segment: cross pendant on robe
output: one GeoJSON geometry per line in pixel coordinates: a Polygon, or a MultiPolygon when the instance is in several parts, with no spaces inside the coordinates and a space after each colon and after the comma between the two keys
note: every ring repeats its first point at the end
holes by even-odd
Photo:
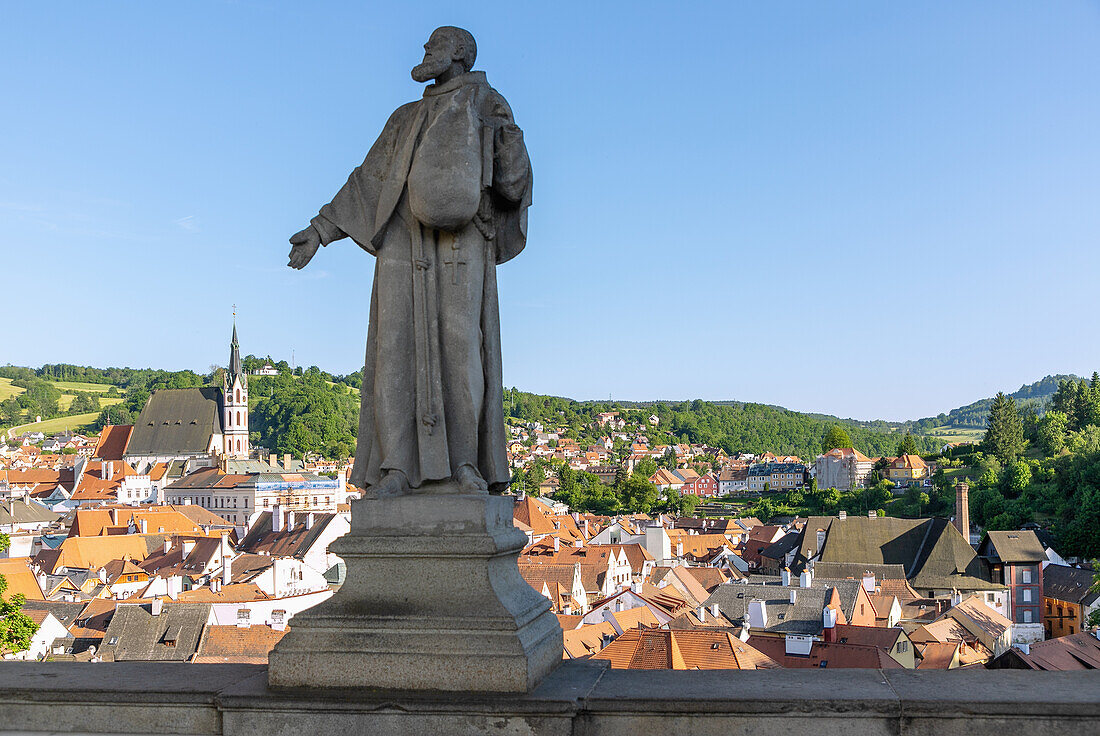
{"type": "Polygon", "coordinates": [[[452,259],[443,261],[444,265],[451,266],[452,274],[452,284],[456,286],[459,282],[458,279],[460,266],[466,265],[466,262],[459,260],[459,255],[458,251],[460,246],[457,243],[452,245],[452,259]]]}

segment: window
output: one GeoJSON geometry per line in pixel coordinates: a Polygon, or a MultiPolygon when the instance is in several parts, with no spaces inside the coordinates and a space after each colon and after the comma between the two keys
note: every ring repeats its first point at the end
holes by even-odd
{"type": "Polygon", "coordinates": [[[993,593],[988,593],[987,596],[987,602],[992,603],[995,601],[995,594],[993,593]]]}
{"type": "Polygon", "coordinates": [[[240,451],[241,449],[241,440],[238,439],[236,443],[236,447],[237,451],[240,451]]]}
{"type": "MultiPolygon", "coordinates": [[[[236,402],[240,404],[241,398],[241,393],[239,388],[237,389],[236,390],[236,402]]],[[[238,415],[238,424],[239,422],[239,413],[238,415]]]]}
{"type": "Polygon", "coordinates": [[[1022,582],[1026,584],[1031,583],[1031,569],[1025,569],[1021,571],[1022,578],[1022,582]]]}
{"type": "Polygon", "coordinates": [[[1032,598],[1030,589],[1025,589],[1022,591],[1023,595],[1023,602],[1031,602],[1031,598],[1032,598]]]}
{"type": "Polygon", "coordinates": [[[237,410],[236,417],[236,422],[239,426],[241,423],[241,412],[237,410]]]}
{"type": "Polygon", "coordinates": [[[1032,612],[1029,610],[1024,610],[1023,615],[1024,623],[1032,623],[1032,612]]]}

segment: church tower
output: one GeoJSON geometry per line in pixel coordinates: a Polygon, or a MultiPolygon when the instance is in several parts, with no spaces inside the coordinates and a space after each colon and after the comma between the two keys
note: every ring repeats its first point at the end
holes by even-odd
{"type": "Polygon", "coordinates": [[[247,459],[250,453],[248,425],[248,399],[247,376],[242,369],[236,327],[234,322],[229,365],[223,384],[223,452],[226,457],[237,459],[247,459]]]}

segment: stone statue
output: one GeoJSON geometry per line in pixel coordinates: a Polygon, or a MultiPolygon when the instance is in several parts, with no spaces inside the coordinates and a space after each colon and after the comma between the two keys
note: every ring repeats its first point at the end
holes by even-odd
{"type": "Polygon", "coordinates": [[[510,481],[503,416],[500,335],[495,266],[517,256],[526,242],[526,211],[531,201],[531,169],[522,134],[505,99],[487,83],[484,72],[472,71],[477,49],[472,35],[463,29],[445,26],[434,31],[425,46],[424,60],[411,71],[415,81],[429,82],[422,99],[398,107],[359,167],[307,227],[290,238],[289,266],[301,270],[321,247],[346,237],[376,257],[363,376],[358,442],[351,482],[375,497],[398,496],[414,490],[463,493],[505,490],[510,481]]]}

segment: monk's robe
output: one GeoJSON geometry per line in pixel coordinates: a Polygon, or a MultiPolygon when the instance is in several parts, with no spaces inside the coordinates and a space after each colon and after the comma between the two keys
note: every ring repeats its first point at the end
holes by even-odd
{"type": "Polygon", "coordinates": [[[401,470],[415,489],[428,481],[448,480],[463,463],[476,468],[493,490],[504,490],[512,475],[506,459],[496,265],[515,257],[526,245],[526,212],[531,200],[531,169],[523,138],[503,97],[488,85],[483,72],[470,72],[447,82],[428,86],[422,99],[396,109],[364,160],[329,204],[311,221],[324,245],[347,236],[376,258],[371,296],[356,456],[350,482],[364,489],[379,482],[388,470],[401,470]]]}

